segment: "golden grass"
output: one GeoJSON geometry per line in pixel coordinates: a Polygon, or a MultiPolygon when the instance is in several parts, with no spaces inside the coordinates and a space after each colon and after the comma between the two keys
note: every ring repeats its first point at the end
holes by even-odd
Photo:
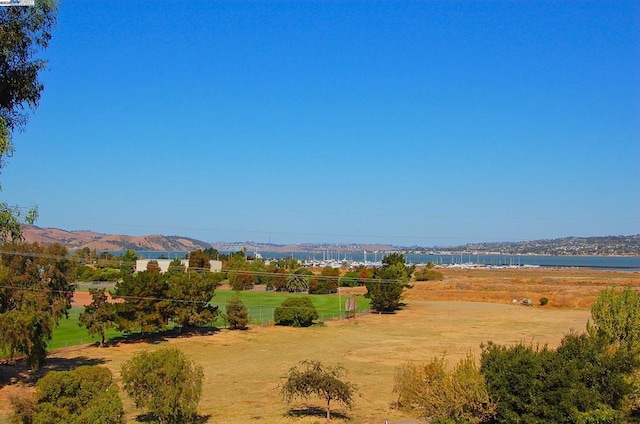
{"type": "MultiPolygon", "coordinates": [[[[583,330],[589,315],[588,306],[600,289],[613,285],[640,284],[640,273],[576,272],[551,270],[513,271],[446,270],[444,281],[417,283],[406,295],[407,306],[395,315],[361,315],[357,320],[330,322],[323,326],[301,329],[277,327],[254,327],[245,332],[224,330],[214,335],[171,339],[156,343],[130,343],[108,348],[83,347],[52,352],[52,367],[58,369],[96,360],[110,368],[119,382],[120,365],[138,351],[166,346],[177,346],[205,369],[205,384],[199,412],[209,418],[209,423],[321,423],[325,421],[321,416],[289,417],[290,408],[303,409],[307,406],[324,407],[321,400],[286,405],[279,396],[278,385],[290,367],[305,359],[316,359],[328,364],[342,364],[347,370],[349,379],[359,387],[353,410],[336,409],[347,415],[349,423],[379,423],[404,418],[403,414],[391,408],[394,398],[392,390],[395,367],[406,361],[424,361],[445,354],[452,365],[469,351],[479,357],[481,343],[489,341],[505,344],[521,342],[556,345],[569,329],[583,330]],[[511,304],[511,299],[527,296],[536,302],[542,296],[549,297],[551,305],[564,307],[526,307],[511,304]]],[[[0,423],[8,420],[7,396],[33,381],[20,367],[0,367],[0,383],[4,384],[12,378],[17,382],[0,387],[0,423]]],[[[128,422],[144,411],[136,410],[123,394],[128,422]]]]}

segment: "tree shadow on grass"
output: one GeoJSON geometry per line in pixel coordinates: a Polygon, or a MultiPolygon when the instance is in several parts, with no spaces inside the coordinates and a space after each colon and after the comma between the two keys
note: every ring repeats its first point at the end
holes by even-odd
{"type": "MultiPolygon", "coordinates": [[[[316,406],[311,406],[307,405],[307,406],[300,408],[290,408],[284,416],[291,418],[314,417],[326,418],[326,409],[316,406]]],[[[331,419],[335,418],[344,420],[349,421],[350,419],[348,415],[335,411],[331,411],[331,419]]]]}
{"type": "Polygon", "coordinates": [[[39,370],[33,371],[29,369],[24,358],[18,359],[13,364],[5,363],[0,363],[0,387],[21,383],[29,385],[33,385],[46,374],[51,371],[68,371],[84,365],[97,365],[104,364],[106,361],[102,359],[89,358],[84,356],[78,356],[73,358],[68,358],[50,357],[46,359],[46,363],[39,370]]]}
{"type": "Polygon", "coordinates": [[[115,337],[112,338],[107,341],[104,347],[118,346],[120,344],[134,344],[139,343],[158,344],[166,342],[170,339],[185,338],[196,336],[202,336],[213,335],[221,331],[218,327],[199,327],[201,328],[175,329],[153,333],[130,333],[115,337]]]}
{"type": "MultiPolygon", "coordinates": [[[[158,421],[156,415],[149,413],[136,416],[135,421],[142,423],[157,423],[158,421]]],[[[198,424],[204,424],[209,422],[211,415],[198,415],[193,423],[198,424]]]]}

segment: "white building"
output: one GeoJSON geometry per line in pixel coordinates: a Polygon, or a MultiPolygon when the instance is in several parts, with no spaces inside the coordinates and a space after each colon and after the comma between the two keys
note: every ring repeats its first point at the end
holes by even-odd
{"type": "MultiPolygon", "coordinates": [[[[151,260],[155,260],[158,264],[160,268],[162,273],[167,272],[169,268],[169,264],[174,260],[171,259],[143,259],[139,260],[136,260],[136,265],[135,272],[147,270],[147,265],[151,260]]],[[[222,261],[214,260],[210,260],[210,272],[220,272],[222,269],[222,261]]],[[[181,264],[187,269],[189,265],[188,259],[181,259],[181,264]]]]}

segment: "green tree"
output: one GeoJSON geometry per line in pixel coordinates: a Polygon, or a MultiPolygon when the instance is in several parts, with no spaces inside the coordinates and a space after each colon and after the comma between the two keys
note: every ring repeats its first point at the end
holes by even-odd
{"type": "Polygon", "coordinates": [[[402,295],[404,288],[411,287],[408,283],[415,266],[405,266],[405,262],[404,255],[397,253],[393,253],[386,256],[382,259],[383,266],[375,270],[374,278],[367,280],[366,284],[367,290],[367,296],[370,298],[372,307],[375,311],[388,313],[397,310],[401,304],[402,295]]]}
{"type": "Polygon", "coordinates": [[[288,403],[297,398],[306,399],[312,396],[317,396],[323,399],[326,403],[326,416],[327,420],[331,420],[331,401],[336,401],[348,407],[352,407],[354,394],[356,387],[351,383],[342,379],[345,373],[344,367],[338,366],[325,366],[321,362],[308,360],[300,362],[300,369],[296,366],[292,367],[289,372],[285,382],[281,387],[281,394],[288,403]]]}
{"type": "Polygon", "coordinates": [[[214,296],[215,290],[219,283],[216,277],[216,273],[207,273],[203,274],[196,272],[190,272],[186,274],[174,274],[169,277],[168,282],[168,297],[171,299],[172,305],[171,309],[172,317],[176,324],[180,326],[182,332],[186,329],[205,326],[215,321],[218,315],[218,307],[211,304],[210,302],[214,296]]]}
{"type": "Polygon", "coordinates": [[[624,347],[640,354],[640,296],[631,286],[627,286],[622,291],[618,291],[615,287],[603,290],[598,297],[592,306],[591,313],[593,323],[589,322],[587,328],[590,335],[594,336],[599,335],[604,338],[610,343],[614,345],[624,347]]]}
{"type": "Polygon", "coordinates": [[[67,258],[67,249],[58,244],[42,247],[37,244],[5,244],[0,255],[0,280],[3,284],[0,288],[0,349],[12,359],[18,354],[25,355],[29,367],[36,370],[44,363],[46,355],[46,346],[61,318],[67,315],[74,289],[73,282],[74,271],[72,262],[67,258]]]}
{"type": "Polygon", "coordinates": [[[92,301],[79,316],[78,325],[86,327],[88,332],[91,336],[100,335],[101,339],[101,345],[105,347],[105,330],[111,328],[115,325],[116,320],[115,305],[109,302],[104,289],[96,289],[90,288],[89,291],[92,297],[92,301]]]}
{"type": "Polygon", "coordinates": [[[187,359],[183,352],[176,348],[166,348],[151,352],[143,351],[135,355],[128,361],[123,364],[121,372],[124,390],[133,400],[137,408],[144,408],[157,417],[159,423],[166,424],[196,422],[197,416],[197,408],[201,394],[204,375],[202,367],[187,359]]]}
{"type": "Polygon", "coordinates": [[[338,280],[340,273],[339,269],[330,267],[324,267],[321,272],[320,276],[311,277],[309,280],[309,286],[308,290],[309,294],[328,294],[337,292],[338,280]]]}
{"type": "Polygon", "coordinates": [[[274,309],[274,320],[277,325],[300,327],[307,327],[311,325],[315,319],[319,319],[319,315],[310,298],[306,297],[294,297],[283,300],[282,304],[274,309]]]}
{"type": "Polygon", "coordinates": [[[251,290],[254,285],[254,276],[252,272],[248,270],[230,270],[227,275],[230,284],[233,290],[238,291],[251,290]]]}
{"type": "Polygon", "coordinates": [[[189,253],[189,270],[200,272],[209,272],[211,267],[210,262],[210,258],[201,250],[197,250],[189,253]]]}
{"type": "Polygon", "coordinates": [[[289,273],[286,269],[277,267],[273,262],[267,269],[268,276],[266,280],[266,285],[268,289],[272,289],[276,291],[281,291],[287,289],[287,280],[289,276],[289,273]]]}
{"type": "Polygon", "coordinates": [[[183,265],[181,260],[177,258],[174,258],[170,263],[168,269],[168,273],[171,274],[181,274],[185,273],[185,266],[183,265]]]}
{"type": "Polygon", "coordinates": [[[123,273],[131,273],[135,272],[136,267],[136,263],[138,256],[136,252],[131,249],[127,249],[120,259],[120,268],[123,273]]]}
{"type": "Polygon", "coordinates": [[[230,298],[226,306],[226,311],[224,315],[224,319],[228,324],[230,329],[246,329],[249,321],[249,317],[248,310],[246,306],[242,301],[239,295],[237,294],[230,298]]]}
{"type": "Polygon", "coordinates": [[[139,330],[143,333],[150,333],[165,329],[174,313],[173,304],[168,298],[169,287],[165,276],[142,271],[134,275],[125,275],[122,281],[117,283],[112,297],[122,301],[115,303],[118,329],[125,331],[132,331],[139,330]]]}
{"type": "MultiPolygon", "coordinates": [[[[39,51],[47,48],[55,25],[58,5],[55,0],[37,0],[34,7],[0,7],[0,170],[4,167],[6,158],[12,155],[14,151],[12,137],[14,131],[23,129],[27,121],[26,109],[36,110],[44,87],[39,78],[40,74],[47,66],[46,61],[38,56],[39,51]]],[[[22,241],[22,223],[33,224],[37,218],[38,212],[36,207],[29,208],[24,216],[20,207],[12,206],[0,201],[0,242],[9,241],[22,241]]]]}
{"type": "Polygon", "coordinates": [[[304,292],[308,290],[309,286],[309,281],[313,274],[311,271],[305,268],[300,268],[288,274],[286,281],[286,287],[289,292],[304,292]]]}
{"type": "Polygon", "coordinates": [[[157,260],[149,260],[151,261],[147,262],[146,271],[152,274],[159,274],[161,273],[161,269],[157,260]]]}
{"type": "Polygon", "coordinates": [[[35,395],[27,399],[17,397],[10,400],[14,411],[12,422],[19,423],[46,424],[89,424],[94,423],[117,424],[124,423],[124,412],[123,405],[118,395],[118,389],[112,380],[112,375],[108,368],[97,366],[81,366],[72,371],[52,371],[46,374],[36,385],[35,395]]]}

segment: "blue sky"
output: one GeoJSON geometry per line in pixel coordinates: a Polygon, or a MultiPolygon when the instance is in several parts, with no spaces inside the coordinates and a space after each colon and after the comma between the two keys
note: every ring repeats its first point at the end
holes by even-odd
{"type": "Polygon", "coordinates": [[[110,233],[184,235],[207,241],[389,243],[397,245],[445,246],[482,241],[512,241],[569,236],[635,234],[640,233],[640,3],[631,1],[362,1],[123,1],[63,0],[50,48],[44,54],[51,68],[42,75],[46,87],[39,107],[22,133],[14,134],[15,154],[1,174],[3,201],[22,206],[39,205],[39,226],[110,233]]]}

